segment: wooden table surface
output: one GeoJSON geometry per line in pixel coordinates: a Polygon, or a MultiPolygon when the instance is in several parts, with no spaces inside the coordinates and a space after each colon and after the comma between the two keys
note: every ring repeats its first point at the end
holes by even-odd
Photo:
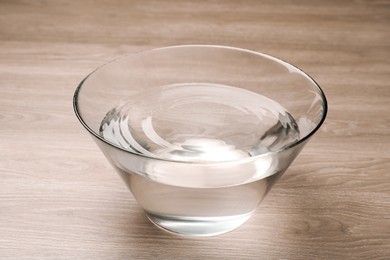
{"type": "Polygon", "coordinates": [[[390,1],[383,0],[279,1],[174,1],[92,1],[0,0],[0,259],[390,259],[390,1]],[[148,221],[130,193],[75,117],[72,107],[73,92],[84,76],[96,67],[123,54],[163,46],[192,43],[228,45],[264,52],[295,64],[313,76],[323,88],[328,98],[330,109],[325,123],[267,197],[252,218],[239,229],[221,236],[193,239],[178,237],[159,230],[148,221]]]}

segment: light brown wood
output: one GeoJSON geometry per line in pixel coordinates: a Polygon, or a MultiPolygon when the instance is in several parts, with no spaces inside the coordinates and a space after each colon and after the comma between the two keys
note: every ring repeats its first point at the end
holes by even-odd
{"type": "Polygon", "coordinates": [[[383,0],[365,1],[178,1],[54,1],[0,0],[0,259],[389,259],[390,250],[390,1],[383,0]],[[274,188],[251,219],[239,229],[224,235],[210,238],[188,239],[167,234],[150,224],[124,185],[75,117],[72,108],[72,92],[84,76],[97,66],[122,54],[161,46],[200,43],[237,46],[267,53],[295,64],[313,76],[323,88],[328,97],[330,110],[325,124],[274,188]]]}

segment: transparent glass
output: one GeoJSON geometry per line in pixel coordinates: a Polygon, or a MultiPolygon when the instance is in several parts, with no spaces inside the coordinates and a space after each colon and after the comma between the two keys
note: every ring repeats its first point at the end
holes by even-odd
{"type": "Polygon", "coordinates": [[[297,68],[276,58],[260,53],[231,47],[203,45],[187,45],[162,48],[129,55],[113,61],[95,70],[80,83],[74,95],[74,108],[78,118],[126,184],[150,220],[159,227],[177,234],[192,236],[210,236],[224,233],[238,227],[248,220],[275,182],[286,170],[312,135],[319,129],[325,118],[327,110],[327,103],[323,92],[313,79],[297,68]]]}

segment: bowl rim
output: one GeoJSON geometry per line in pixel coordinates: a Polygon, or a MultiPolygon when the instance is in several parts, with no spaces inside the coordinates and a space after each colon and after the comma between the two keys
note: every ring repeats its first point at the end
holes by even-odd
{"type": "Polygon", "coordinates": [[[328,112],[328,103],[325,95],[322,89],[316,81],[308,74],[298,67],[273,56],[263,53],[243,48],[220,45],[198,44],[187,44],[183,45],[176,45],[150,49],[126,54],[105,63],[92,71],[78,84],[73,96],[73,106],[74,112],[79,121],[88,132],[94,137],[113,148],[118,149],[126,153],[146,159],[177,163],[197,164],[208,165],[224,164],[226,163],[252,161],[262,157],[280,153],[305,143],[317,132],[324,122],[328,112]],[[88,126],[88,125],[84,120],[79,111],[78,99],[80,90],[89,77],[110,64],[135,55],[140,55],[158,51],[180,48],[194,48],[192,47],[201,48],[211,48],[224,49],[238,51],[256,55],[276,62],[286,67],[289,71],[293,70],[309,80],[316,89],[322,100],[322,113],[321,118],[314,128],[309,131],[306,135],[297,141],[292,143],[277,150],[264,153],[254,156],[235,160],[217,161],[196,161],[174,160],[146,155],[125,149],[107,141],[88,126]]]}

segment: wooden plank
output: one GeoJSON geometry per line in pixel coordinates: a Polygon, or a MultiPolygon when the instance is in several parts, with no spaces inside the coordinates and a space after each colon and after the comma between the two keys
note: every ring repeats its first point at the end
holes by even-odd
{"type": "Polygon", "coordinates": [[[0,259],[273,259],[388,259],[390,252],[390,38],[390,1],[231,1],[118,1],[12,1],[2,0],[0,7],[0,259]],[[277,56],[298,66],[313,76],[323,88],[328,97],[330,110],[325,124],[274,188],[251,219],[237,230],[217,237],[197,239],[185,239],[161,231],[149,223],[129,192],[75,117],[72,108],[72,98],[75,87],[94,68],[123,54],[161,46],[191,43],[218,44],[247,48],[277,56]]]}

